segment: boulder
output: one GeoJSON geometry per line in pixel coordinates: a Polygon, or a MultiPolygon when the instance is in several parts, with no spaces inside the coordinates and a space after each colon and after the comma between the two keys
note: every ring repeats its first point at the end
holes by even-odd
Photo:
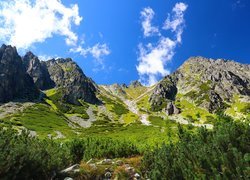
{"type": "Polygon", "coordinates": [[[169,102],[167,105],[166,109],[165,110],[166,114],[168,115],[179,114],[180,112],[180,110],[172,103],[174,102],[169,102]]]}

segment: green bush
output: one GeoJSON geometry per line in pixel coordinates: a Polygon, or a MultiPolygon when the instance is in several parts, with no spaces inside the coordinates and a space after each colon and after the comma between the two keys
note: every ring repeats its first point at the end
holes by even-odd
{"type": "Polygon", "coordinates": [[[19,135],[15,130],[9,129],[3,129],[1,126],[0,131],[0,175],[1,179],[50,179],[61,170],[73,164],[78,163],[83,159],[88,160],[92,158],[109,158],[128,157],[139,154],[137,147],[132,143],[122,140],[113,140],[106,138],[87,138],[70,140],[64,143],[49,139],[40,140],[40,139],[30,137],[29,132],[24,131],[19,135]]]}
{"type": "Polygon", "coordinates": [[[219,117],[213,131],[209,131],[201,127],[196,134],[185,131],[180,125],[179,132],[180,141],[175,144],[171,143],[157,148],[153,151],[146,152],[143,159],[142,171],[146,172],[150,179],[248,179],[250,176],[250,128],[249,123],[235,122],[227,117],[219,117]]]}
{"type": "Polygon", "coordinates": [[[48,139],[44,140],[39,140],[35,138],[31,138],[27,132],[22,132],[19,136],[16,131],[9,129],[5,130],[1,127],[0,134],[0,177],[4,179],[48,179],[52,177],[54,173],[60,170],[71,163],[72,160],[67,147],[64,145],[60,144],[48,139]]]}

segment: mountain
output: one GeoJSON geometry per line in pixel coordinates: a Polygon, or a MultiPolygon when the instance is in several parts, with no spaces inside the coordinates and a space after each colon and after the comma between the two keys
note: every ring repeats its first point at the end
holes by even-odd
{"type": "Polygon", "coordinates": [[[243,102],[250,102],[250,65],[246,65],[227,60],[219,59],[218,60],[208,59],[201,57],[192,57],[185,62],[176,72],[166,77],[161,81],[158,84],[150,97],[150,102],[152,109],[157,111],[162,109],[167,106],[167,104],[173,102],[181,109],[186,107],[180,107],[181,106],[180,102],[186,100],[192,102],[195,106],[206,109],[211,113],[228,108],[233,103],[238,99],[243,102]]]}
{"type": "Polygon", "coordinates": [[[23,63],[28,74],[32,77],[34,82],[39,89],[44,90],[50,89],[54,87],[55,87],[55,83],[52,80],[48,71],[48,69],[46,63],[47,62],[40,61],[37,56],[36,56],[31,52],[27,52],[23,58],[22,57],[23,63]]]}
{"type": "Polygon", "coordinates": [[[46,60],[46,65],[51,78],[55,84],[57,86],[54,86],[62,91],[63,99],[65,101],[72,104],[80,105],[79,99],[89,103],[93,103],[94,104],[99,102],[95,95],[95,93],[97,90],[95,83],[89,78],[85,76],[85,75],[79,66],[69,58],[65,59],[60,58],[56,60],[54,59],[47,61],[46,60]]]}
{"type": "Polygon", "coordinates": [[[217,59],[219,60],[208,59],[201,57],[193,57],[189,59],[173,73],[163,78],[160,82],[153,86],[149,87],[145,87],[138,81],[133,81],[129,84],[97,85],[91,78],[87,77],[78,65],[71,58],[65,58],[53,59],[46,61],[40,61],[38,57],[31,52],[26,53],[22,58],[18,55],[16,49],[10,46],[3,45],[0,51],[0,72],[1,70],[0,101],[5,104],[0,105],[0,121],[3,126],[11,124],[17,129],[21,129],[25,128],[31,130],[36,136],[45,137],[62,138],[80,136],[103,135],[120,136],[120,133],[138,139],[140,137],[144,139],[149,131],[153,133],[150,137],[148,135],[148,141],[152,141],[156,137],[161,139],[165,131],[170,128],[177,129],[177,123],[195,126],[205,126],[211,129],[216,121],[216,112],[222,112],[236,119],[245,119],[250,117],[250,65],[242,64],[232,61],[217,59]],[[25,99],[30,102],[17,101],[18,99],[25,99]]]}
{"type": "Polygon", "coordinates": [[[71,60],[70,58],[66,59],[54,59],[46,61],[40,61],[37,56],[35,56],[32,52],[28,52],[22,59],[27,72],[33,79],[34,82],[37,87],[42,90],[46,90],[54,88],[59,89],[61,96],[61,101],[77,105],[80,105],[79,99],[89,103],[97,103],[98,101],[95,95],[96,89],[94,82],[87,77],[85,75],[76,63],[71,60]]]}
{"type": "Polygon", "coordinates": [[[39,91],[37,87],[35,85],[31,77],[26,73],[25,68],[22,62],[21,58],[18,54],[16,48],[10,46],[2,45],[0,49],[0,102],[3,103],[10,101],[17,100],[26,100],[30,101],[35,100],[39,97],[39,91]]]}

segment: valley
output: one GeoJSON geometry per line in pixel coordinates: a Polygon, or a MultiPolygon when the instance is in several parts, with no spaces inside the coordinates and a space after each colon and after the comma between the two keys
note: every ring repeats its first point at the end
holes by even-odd
{"type": "MultiPolygon", "coordinates": [[[[229,141],[240,143],[249,143],[249,132],[250,108],[250,65],[220,59],[216,60],[199,57],[191,57],[173,73],[165,77],[156,84],[150,87],[143,86],[139,81],[134,81],[129,84],[98,85],[90,78],[86,76],[78,65],[71,59],[53,59],[46,61],[41,61],[33,53],[29,52],[21,58],[14,47],[3,45],[0,49],[0,103],[0,134],[6,142],[10,142],[13,152],[6,149],[5,142],[0,140],[0,146],[7,157],[15,158],[15,151],[22,154],[25,150],[25,146],[29,147],[28,154],[23,156],[28,159],[35,157],[34,153],[38,153],[40,157],[31,160],[35,162],[45,154],[53,158],[48,162],[41,160],[43,168],[48,168],[48,172],[56,171],[60,175],[58,171],[77,163],[77,173],[70,172],[67,176],[87,179],[105,176],[107,169],[116,177],[123,179],[138,174],[144,178],[148,176],[157,180],[161,174],[178,178],[172,170],[182,172],[184,177],[189,177],[190,173],[185,174],[185,168],[193,172],[196,178],[213,171],[211,176],[220,170],[208,169],[215,165],[198,165],[203,169],[198,171],[196,162],[216,163],[217,155],[224,152],[224,146],[231,151],[235,150],[235,156],[245,156],[239,160],[246,168],[239,173],[247,176],[249,164],[249,145],[239,146],[230,145],[229,141]],[[210,153],[213,157],[201,160],[206,152],[214,148],[213,143],[222,148],[210,153]],[[179,154],[192,154],[191,161],[179,154]],[[235,132],[241,140],[236,137],[231,137],[235,132]],[[175,165],[169,168],[167,162],[175,165]],[[109,161],[106,165],[98,162],[109,161]],[[159,164],[161,158],[166,159],[159,164]],[[221,133],[225,138],[221,140],[221,133]],[[182,161],[188,163],[183,166],[182,161]],[[47,164],[54,163],[53,167],[47,164]],[[158,170],[163,172],[157,174],[158,170]],[[18,74],[18,81],[15,75],[18,74]],[[177,168],[182,166],[182,170],[177,168]],[[133,172],[128,171],[132,168],[133,172]],[[164,171],[167,167],[168,171],[164,171]]],[[[230,155],[218,161],[227,168],[219,171],[233,171],[226,163],[230,155]]],[[[27,167],[26,161],[20,161],[20,167],[27,167]]],[[[11,164],[9,168],[15,167],[14,161],[5,160],[11,164]]],[[[27,169],[21,168],[19,174],[23,171],[30,171],[27,169]]],[[[50,173],[43,176],[51,177],[50,173]]],[[[2,170],[4,174],[9,171],[2,170]]]]}

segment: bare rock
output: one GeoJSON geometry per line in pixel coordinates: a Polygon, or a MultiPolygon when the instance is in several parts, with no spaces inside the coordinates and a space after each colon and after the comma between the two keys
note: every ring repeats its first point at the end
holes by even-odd
{"type": "Polygon", "coordinates": [[[180,112],[180,110],[172,103],[174,102],[169,102],[167,105],[166,109],[165,110],[166,114],[168,115],[179,114],[180,112]]]}
{"type": "Polygon", "coordinates": [[[26,73],[25,68],[23,65],[21,58],[18,54],[16,48],[11,46],[2,45],[0,49],[0,103],[4,103],[15,100],[19,100],[32,101],[38,98],[40,93],[38,89],[35,85],[31,77],[26,73]]]}
{"type": "Polygon", "coordinates": [[[45,62],[39,60],[37,56],[36,56],[31,52],[27,52],[23,58],[23,63],[25,67],[28,74],[32,77],[34,82],[39,89],[44,90],[50,89],[56,86],[55,85],[55,84],[50,77],[50,75],[49,73],[45,62]]]}

